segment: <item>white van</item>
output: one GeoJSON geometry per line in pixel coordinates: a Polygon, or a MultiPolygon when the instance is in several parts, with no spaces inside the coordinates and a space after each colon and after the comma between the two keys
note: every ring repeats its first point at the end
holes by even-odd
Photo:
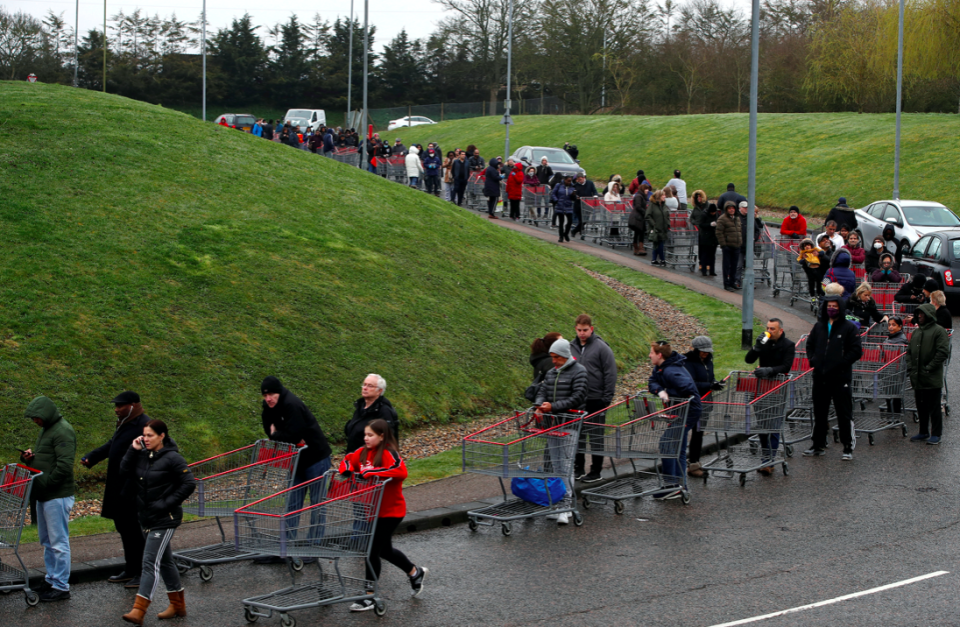
{"type": "Polygon", "coordinates": [[[289,122],[292,125],[298,127],[301,132],[305,132],[308,128],[314,130],[318,129],[321,125],[326,125],[325,110],[320,110],[294,109],[287,110],[283,123],[289,122]]]}

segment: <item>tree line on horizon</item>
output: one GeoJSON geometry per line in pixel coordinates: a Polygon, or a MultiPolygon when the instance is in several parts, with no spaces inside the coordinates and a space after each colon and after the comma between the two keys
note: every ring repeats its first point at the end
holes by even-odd
{"type": "MultiPolygon", "coordinates": [[[[652,114],[741,112],[748,109],[750,73],[750,16],[712,0],[664,1],[637,0],[514,0],[511,99],[560,97],[570,112],[652,114]]],[[[887,112],[895,109],[898,5],[894,0],[763,0],[760,25],[760,111],[768,112],[858,111],[887,112]]],[[[346,111],[350,20],[325,21],[318,13],[306,22],[295,16],[272,26],[258,26],[247,13],[224,28],[208,30],[207,105],[301,107],[346,111]]],[[[506,96],[508,0],[433,0],[446,11],[434,32],[424,39],[410,39],[404,30],[375,53],[376,27],[371,25],[368,54],[370,59],[369,103],[373,107],[503,100],[506,96]]],[[[201,85],[200,24],[137,11],[116,13],[107,24],[107,92],[169,106],[199,106],[201,85]]],[[[960,2],[956,0],[909,0],[905,18],[904,110],[923,112],[960,112],[960,2]]],[[[73,31],[61,15],[50,10],[44,19],[0,9],[0,79],[23,80],[31,72],[44,82],[72,84],[74,77],[73,31]]],[[[77,73],[79,87],[102,90],[104,32],[93,28],[79,39],[77,73]]],[[[353,20],[353,108],[359,108],[363,71],[362,23],[353,20]]]]}

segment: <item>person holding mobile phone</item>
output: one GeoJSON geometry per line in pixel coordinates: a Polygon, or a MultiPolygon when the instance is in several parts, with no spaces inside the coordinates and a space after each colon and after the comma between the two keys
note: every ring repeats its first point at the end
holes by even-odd
{"type": "Polygon", "coordinates": [[[92,468],[102,461],[107,459],[107,472],[100,517],[112,520],[122,542],[125,566],[123,571],[108,578],[108,582],[120,584],[129,589],[138,589],[140,581],[139,576],[143,560],[144,539],[137,516],[136,483],[130,474],[121,474],[120,467],[123,457],[136,438],[142,437],[143,430],[150,419],[144,411],[139,394],[132,391],[124,391],[112,400],[116,422],[114,434],[106,443],[86,454],[81,460],[81,464],[87,468],[92,468]]]}

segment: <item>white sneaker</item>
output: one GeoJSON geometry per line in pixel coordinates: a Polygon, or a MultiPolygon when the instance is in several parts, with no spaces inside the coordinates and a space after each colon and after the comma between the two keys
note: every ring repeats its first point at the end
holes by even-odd
{"type": "Polygon", "coordinates": [[[568,513],[563,513],[558,515],[557,520],[559,525],[564,525],[569,524],[570,514],[568,513]]]}
{"type": "Polygon", "coordinates": [[[548,520],[557,520],[561,516],[558,514],[549,514],[544,517],[548,520]]]}
{"type": "Polygon", "coordinates": [[[373,599],[366,599],[353,603],[350,607],[350,612],[361,612],[368,611],[374,609],[375,605],[373,599]]]}

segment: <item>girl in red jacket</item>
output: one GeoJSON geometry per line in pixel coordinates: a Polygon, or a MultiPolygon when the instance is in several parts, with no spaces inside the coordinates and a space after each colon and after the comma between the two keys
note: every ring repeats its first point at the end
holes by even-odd
{"type": "MultiPolygon", "coordinates": [[[[371,581],[380,579],[381,560],[386,560],[401,569],[408,575],[414,596],[418,596],[423,590],[423,582],[429,570],[416,566],[400,551],[392,546],[392,536],[406,515],[406,506],[402,491],[402,483],[409,473],[399,453],[393,431],[384,419],[372,420],[364,429],[364,447],[347,455],[341,463],[339,471],[345,475],[357,472],[361,478],[377,477],[387,481],[382,497],[380,510],[372,542],[371,552],[367,566],[366,579],[371,581]]],[[[366,611],[374,608],[372,597],[353,604],[350,609],[356,612],[366,611]]]]}

